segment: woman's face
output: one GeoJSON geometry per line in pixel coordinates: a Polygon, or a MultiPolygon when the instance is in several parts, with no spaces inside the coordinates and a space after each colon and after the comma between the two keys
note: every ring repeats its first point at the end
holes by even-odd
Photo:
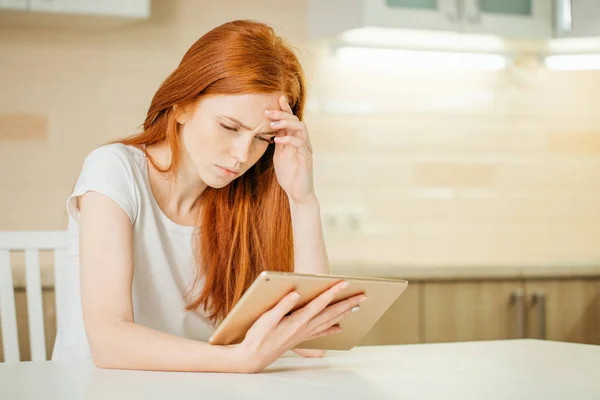
{"type": "Polygon", "coordinates": [[[180,127],[180,137],[183,150],[203,182],[210,187],[221,188],[243,174],[259,160],[277,133],[270,125],[271,120],[266,119],[265,109],[280,110],[278,100],[282,93],[254,93],[252,94],[202,96],[198,102],[181,111],[177,117],[180,127]]]}

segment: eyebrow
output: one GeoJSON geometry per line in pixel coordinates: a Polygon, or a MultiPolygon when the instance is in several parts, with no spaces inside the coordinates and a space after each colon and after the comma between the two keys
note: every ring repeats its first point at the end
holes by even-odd
{"type": "MultiPolygon", "coordinates": [[[[249,127],[244,124],[240,121],[232,117],[231,117],[223,115],[221,117],[228,119],[237,124],[241,127],[247,130],[251,130],[253,129],[249,127]]],[[[268,132],[263,132],[257,133],[260,135],[269,135],[276,136],[278,132],[279,131],[266,131],[268,132]]]]}

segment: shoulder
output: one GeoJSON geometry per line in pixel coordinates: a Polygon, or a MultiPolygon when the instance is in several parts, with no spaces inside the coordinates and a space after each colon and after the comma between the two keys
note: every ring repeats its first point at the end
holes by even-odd
{"type": "Polygon", "coordinates": [[[120,164],[123,166],[133,166],[134,164],[138,164],[143,155],[143,151],[133,146],[129,146],[119,143],[112,144],[104,145],[93,150],[86,158],[85,163],[104,164],[108,166],[116,164],[120,164]]]}
{"type": "Polygon", "coordinates": [[[101,146],[93,150],[86,158],[72,194],[69,199],[80,196],[89,191],[94,191],[105,195],[119,204],[128,214],[133,223],[139,210],[140,198],[139,187],[143,182],[142,164],[144,155],[142,149],[117,143],[101,146]]]}

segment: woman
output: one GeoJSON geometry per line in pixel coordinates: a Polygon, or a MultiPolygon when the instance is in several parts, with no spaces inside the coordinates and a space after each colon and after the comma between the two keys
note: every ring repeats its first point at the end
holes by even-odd
{"type": "MultiPolygon", "coordinates": [[[[298,294],[290,293],[254,324],[240,345],[214,346],[206,343],[217,323],[223,319],[257,275],[264,270],[294,271],[301,273],[328,273],[328,263],[322,234],[319,207],[312,180],[312,151],[305,124],[301,122],[306,93],[302,69],[295,55],[267,25],[248,21],[234,21],[213,29],[191,46],[174,72],[163,83],[154,96],[141,133],[97,149],[88,156],[68,202],[71,267],[67,283],[53,359],[89,357],[101,368],[193,371],[258,372],[304,340],[339,332],[339,321],[366,297],[359,295],[332,306],[327,306],[345,283],[340,283],[289,316],[298,294]]],[[[321,357],[324,353],[316,350],[295,350],[303,356],[321,357]]]]}

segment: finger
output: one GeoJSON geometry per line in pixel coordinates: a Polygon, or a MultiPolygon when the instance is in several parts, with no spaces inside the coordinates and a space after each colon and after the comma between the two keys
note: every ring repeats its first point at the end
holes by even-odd
{"type": "Polygon", "coordinates": [[[274,329],[281,321],[287,314],[289,314],[296,304],[299,298],[299,294],[295,292],[291,292],[280,300],[277,305],[270,310],[266,312],[256,321],[255,325],[270,330],[274,329]]]}
{"type": "MultiPolygon", "coordinates": [[[[297,116],[295,116],[285,96],[281,96],[279,102],[280,102],[280,106],[283,111],[280,112],[287,116],[279,119],[286,119],[299,120],[297,116]]],[[[312,152],[312,146],[305,124],[304,129],[297,132],[299,136],[306,140],[309,148],[312,152]]],[[[275,112],[271,114],[270,111],[280,111],[278,110],[266,110],[267,114],[276,115],[275,112]]],[[[281,116],[282,114],[276,114],[281,116]]],[[[273,119],[278,119],[274,117],[273,119]]]]}
{"type": "Polygon", "coordinates": [[[307,339],[305,340],[311,340],[326,336],[337,333],[341,333],[343,331],[341,327],[336,325],[329,328],[325,330],[312,335],[307,339]]]}
{"type": "Polygon", "coordinates": [[[360,295],[354,296],[327,307],[314,318],[313,318],[309,324],[309,329],[318,330],[322,330],[324,325],[330,326],[335,324],[330,322],[348,314],[363,301],[367,298],[361,293],[360,295]]]}
{"type": "Polygon", "coordinates": [[[311,331],[311,334],[317,333],[324,330],[328,329],[329,327],[339,325],[347,317],[351,314],[360,311],[360,306],[354,306],[350,309],[345,310],[342,314],[338,314],[338,315],[324,322],[311,331]]]}
{"type": "Polygon", "coordinates": [[[280,96],[279,103],[281,107],[282,110],[287,112],[293,115],[293,112],[290,105],[289,104],[285,95],[281,95],[283,96],[280,96]]]}
{"type": "Polygon", "coordinates": [[[307,147],[305,142],[301,139],[297,137],[291,136],[285,136],[281,137],[275,137],[273,141],[277,144],[290,145],[297,149],[301,156],[307,159],[310,159],[312,154],[311,149],[307,147]]]}
{"type": "Polygon", "coordinates": [[[274,138],[275,143],[282,144],[290,145],[297,148],[306,147],[306,145],[304,141],[300,138],[293,136],[279,136],[274,138]]]}
{"type": "Polygon", "coordinates": [[[292,314],[291,318],[298,319],[307,323],[311,320],[330,304],[337,294],[348,286],[348,282],[342,280],[331,287],[315,298],[299,310],[292,314]]]}
{"type": "Polygon", "coordinates": [[[298,117],[288,112],[279,110],[265,110],[266,117],[270,119],[277,120],[281,120],[286,119],[299,121],[298,117]]]}
{"type": "Polygon", "coordinates": [[[271,128],[279,129],[287,129],[300,132],[304,132],[306,130],[306,126],[303,122],[296,119],[279,119],[281,120],[274,121],[270,123],[271,128]]]}
{"type": "Polygon", "coordinates": [[[307,154],[304,154],[307,156],[312,153],[312,147],[309,141],[307,141],[302,137],[305,135],[301,135],[295,136],[288,135],[286,136],[276,136],[272,139],[276,142],[274,143],[288,144],[298,148],[299,149],[305,148],[307,154]]]}

